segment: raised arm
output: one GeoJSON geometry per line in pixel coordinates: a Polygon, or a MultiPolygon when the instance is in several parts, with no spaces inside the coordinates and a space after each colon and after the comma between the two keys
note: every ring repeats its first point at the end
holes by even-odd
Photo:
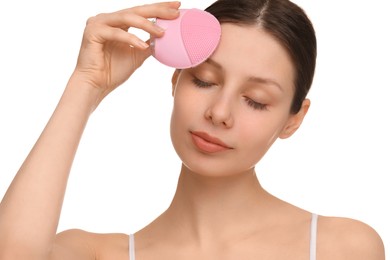
{"type": "Polygon", "coordinates": [[[101,14],[89,19],[86,26],[76,67],[53,114],[39,138],[16,175],[0,204],[0,260],[37,259],[41,260],[49,259],[54,242],[67,182],[72,163],[82,134],[89,117],[104,97],[127,79],[143,62],[151,54],[147,44],[126,31],[131,27],[136,27],[146,31],[158,37],[164,34],[146,18],[159,17],[172,20],[178,16],[177,8],[181,5],[177,2],[167,2],[135,7],[108,14],[101,14]]]}

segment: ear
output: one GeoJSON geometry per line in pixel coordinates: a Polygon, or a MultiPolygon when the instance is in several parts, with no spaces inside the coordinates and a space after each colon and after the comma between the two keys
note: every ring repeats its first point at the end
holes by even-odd
{"type": "Polygon", "coordinates": [[[172,77],[171,81],[172,83],[172,96],[174,96],[175,91],[178,80],[181,70],[177,69],[176,69],[173,74],[172,77]]]}
{"type": "Polygon", "coordinates": [[[310,106],[310,101],[309,99],[305,99],[302,103],[302,105],[300,111],[296,114],[291,115],[286,124],[284,128],[281,132],[278,138],[285,139],[293,135],[300,126],[310,106]]]}

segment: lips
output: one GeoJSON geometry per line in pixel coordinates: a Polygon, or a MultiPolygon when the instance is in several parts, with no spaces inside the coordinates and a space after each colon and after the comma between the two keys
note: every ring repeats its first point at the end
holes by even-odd
{"type": "Polygon", "coordinates": [[[219,139],[215,137],[213,137],[208,134],[204,132],[191,132],[191,134],[192,140],[196,147],[200,150],[207,153],[215,153],[233,149],[230,147],[219,139]]]}

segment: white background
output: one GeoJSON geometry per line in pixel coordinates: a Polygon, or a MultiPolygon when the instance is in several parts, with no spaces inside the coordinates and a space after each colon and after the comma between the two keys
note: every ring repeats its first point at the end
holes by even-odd
{"type": "MultiPolygon", "coordinates": [[[[386,0],[359,1],[347,0],[340,1],[296,0],[306,10],[316,29],[318,40],[318,63],[314,83],[309,96],[312,101],[312,106],[300,130],[290,139],[278,141],[257,167],[260,179],[264,187],[277,196],[302,208],[321,214],[355,218],[367,223],[377,230],[384,240],[386,247],[390,248],[389,200],[390,194],[388,176],[390,172],[389,75],[390,47],[389,32],[390,22],[386,0]]],[[[171,145],[169,134],[169,122],[172,104],[170,78],[172,71],[151,58],[128,82],[109,96],[92,116],[84,134],[71,174],[60,223],[59,231],[70,228],[79,228],[94,232],[135,232],[147,224],[167,208],[174,194],[180,163],[171,145]]],[[[139,0],[128,1],[88,0],[78,1],[20,0],[22,1],[0,1],[0,198],[2,197],[17,170],[42,130],[53,110],[74,67],[86,18],[101,12],[109,12],[148,2],[139,0]]],[[[182,0],[182,6],[186,8],[197,7],[203,9],[213,1],[182,0]]]]}

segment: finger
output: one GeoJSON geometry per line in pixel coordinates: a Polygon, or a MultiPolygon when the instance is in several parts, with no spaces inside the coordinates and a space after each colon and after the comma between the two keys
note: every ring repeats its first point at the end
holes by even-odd
{"type": "Polygon", "coordinates": [[[172,19],[176,18],[179,14],[178,8],[180,7],[181,3],[179,2],[163,2],[159,3],[149,4],[146,5],[133,7],[128,9],[122,10],[124,12],[133,12],[143,17],[147,18],[151,18],[172,19]]]}
{"type": "Polygon", "coordinates": [[[107,26],[104,28],[102,28],[96,36],[99,42],[114,41],[124,43],[131,46],[141,49],[146,49],[150,46],[149,45],[139,38],[133,34],[127,32],[119,28],[115,28],[107,26]]]}
{"type": "Polygon", "coordinates": [[[160,27],[153,22],[143,17],[133,13],[126,13],[128,14],[123,14],[119,16],[117,20],[111,22],[114,22],[118,24],[110,24],[111,26],[116,27],[120,27],[124,29],[124,30],[128,30],[130,27],[135,28],[137,28],[149,33],[150,34],[158,37],[163,35],[164,31],[164,29],[160,27]]]}
{"type": "MultiPolygon", "coordinates": [[[[140,60],[144,61],[145,60],[150,56],[152,55],[152,53],[151,48],[147,48],[147,49],[142,50],[138,53],[140,60]]],[[[149,40],[148,40],[146,42],[149,46],[150,42],[149,40]]]]}
{"type": "Polygon", "coordinates": [[[113,13],[103,13],[96,16],[92,18],[98,22],[104,23],[116,27],[121,27],[126,24],[131,26],[132,18],[139,16],[145,19],[152,18],[170,19],[174,19],[178,17],[179,13],[178,8],[180,6],[180,2],[164,2],[166,3],[151,4],[124,9],[113,13]],[[178,5],[172,5],[178,3],[178,5]]]}
{"type": "Polygon", "coordinates": [[[145,31],[155,36],[162,36],[164,30],[150,21],[143,17],[137,15],[133,13],[129,13],[125,14],[100,14],[94,17],[91,17],[86,24],[90,27],[110,26],[113,28],[119,28],[124,31],[126,31],[131,27],[140,29],[145,31]]]}
{"type": "Polygon", "coordinates": [[[174,19],[179,16],[179,12],[177,8],[180,6],[180,2],[163,2],[165,3],[160,3],[141,6],[131,8],[112,13],[108,13],[100,14],[96,16],[89,19],[88,23],[95,23],[106,24],[114,27],[118,27],[126,30],[131,27],[139,28],[148,32],[156,36],[161,36],[163,31],[162,29],[147,19],[150,18],[154,18],[156,17],[164,19],[174,19]]]}

